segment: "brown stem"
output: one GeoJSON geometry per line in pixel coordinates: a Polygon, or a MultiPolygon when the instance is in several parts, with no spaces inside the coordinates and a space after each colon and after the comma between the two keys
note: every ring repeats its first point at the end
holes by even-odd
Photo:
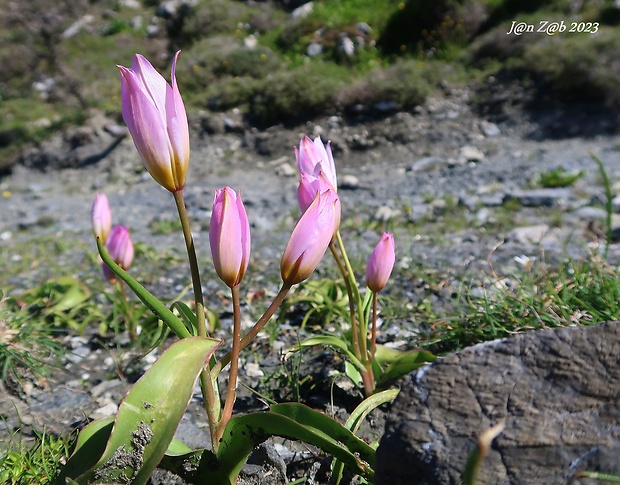
{"type": "Polygon", "coordinates": [[[240,311],[240,305],[239,290],[238,285],[232,288],[233,310],[233,336],[231,354],[231,365],[229,375],[226,399],[221,419],[218,425],[218,441],[222,437],[225,428],[232,415],[234,405],[236,398],[236,393],[238,374],[239,356],[241,348],[241,334],[240,311]]]}
{"type": "Polygon", "coordinates": [[[370,352],[369,359],[371,363],[374,361],[376,350],[376,345],[377,327],[376,323],[377,319],[377,306],[378,294],[375,292],[373,292],[372,309],[371,335],[370,348],[370,352]]]}
{"type": "MultiPolygon", "coordinates": [[[[239,350],[243,350],[257,335],[271,318],[275,312],[281,305],[292,286],[288,283],[284,283],[277,295],[268,308],[252,328],[241,340],[239,350]]],[[[232,349],[220,359],[211,370],[214,375],[218,375],[223,368],[231,362],[232,354],[232,349]]]]}

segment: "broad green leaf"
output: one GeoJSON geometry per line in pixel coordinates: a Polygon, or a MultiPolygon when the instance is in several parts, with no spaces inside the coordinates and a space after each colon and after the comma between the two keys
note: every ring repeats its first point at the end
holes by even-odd
{"type": "Polygon", "coordinates": [[[105,264],[120,278],[129,286],[143,303],[165,323],[180,339],[192,336],[180,319],[169,309],[138,282],[134,279],[111,259],[98,237],[96,241],[99,253],[105,264]]]}
{"type": "Polygon", "coordinates": [[[189,337],[173,344],[136,383],[121,403],[109,440],[103,454],[94,466],[76,478],[77,483],[83,484],[112,482],[131,483],[135,485],[144,484],[163,456],[172,440],[179,422],[190,400],[198,376],[220,341],[201,337],[189,337]]]}
{"type": "MultiPolygon", "coordinates": [[[[297,423],[310,430],[318,436],[327,439],[330,443],[334,442],[340,446],[344,446],[347,452],[343,461],[354,469],[359,466],[358,472],[368,476],[364,470],[370,469],[372,475],[374,467],[375,454],[371,447],[356,436],[347,428],[323,413],[314,410],[306,406],[295,403],[279,404],[270,407],[270,411],[276,413],[289,417],[297,423]],[[355,460],[355,464],[349,460],[348,453],[353,453],[355,460]]],[[[337,458],[341,458],[334,453],[331,453],[337,458]]],[[[319,444],[306,441],[316,445],[320,447],[319,444]]],[[[323,448],[320,448],[329,453],[331,452],[323,448]]]]}
{"type": "MultiPolygon", "coordinates": [[[[377,407],[385,403],[392,401],[399,393],[398,389],[388,390],[377,393],[367,398],[359,404],[346,421],[344,427],[354,433],[358,431],[359,427],[368,414],[377,407]]],[[[333,463],[332,470],[332,476],[331,483],[337,485],[340,483],[344,467],[344,463],[336,458],[333,463]]],[[[374,446],[370,445],[375,450],[378,443],[374,446]]]]}
{"type": "Polygon", "coordinates": [[[237,417],[230,420],[222,438],[217,455],[217,462],[208,462],[214,458],[203,455],[201,466],[205,483],[234,483],[239,472],[253,448],[271,436],[278,436],[305,442],[313,445],[341,460],[355,472],[372,479],[375,454],[373,449],[336,421],[321,413],[299,404],[279,404],[271,407],[270,411],[237,417]]]}
{"type": "Polygon", "coordinates": [[[380,387],[392,382],[416,369],[434,361],[437,358],[432,354],[426,351],[409,351],[403,353],[395,360],[383,371],[381,376],[377,380],[377,386],[380,387]]]}
{"type": "Polygon", "coordinates": [[[350,362],[362,373],[367,371],[362,363],[349,349],[348,343],[334,336],[318,336],[306,339],[297,345],[290,348],[287,353],[297,352],[304,348],[307,348],[317,346],[325,346],[330,347],[344,354],[349,362],[350,362]]]}
{"type": "Polygon", "coordinates": [[[488,453],[492,442],[503,430],[505,426],[505,422],[501,422],[486,430],[479,436],[477,445],[476,447],[469,456],[464,470],[461,477],[463,485],[476,485],[476,480],[479,468],[482,462],[488,453]]]}
{"type": "Polygon", "coordinates": [[[114,422],[115,417],[111,417],[94,421],[85,427],[80,433],[74,450],[71,456],[55,481],[54,485],[65,485],[70,477],[77,477],[84,473],[94,466],[102,455],[105,450],[114,422]]]}

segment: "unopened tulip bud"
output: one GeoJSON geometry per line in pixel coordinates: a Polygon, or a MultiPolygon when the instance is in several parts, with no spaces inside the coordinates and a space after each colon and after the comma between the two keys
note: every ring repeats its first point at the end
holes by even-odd
{"type": "Polygon", "coordinates": [[[385,287],[393,269],[395,261],[395,244],[393,235],[390,233],[383,233],[381,240],[370,255],[367,266],[366,281],[368,288],[373,292],[377,293],[385,287]]]}
{"type": "MultiPolygon", "coordinates": [[[[130,238],[129,230],[124,226],[115,225],[112,229],[106,243],[106,248],[111,259],[121,267],[122,269],[127,270],[130,266],[133,260],[134,252],[133,244],[130,238]]],[[[110,283],[114,283],[116,280],[116,276],[104,263],[102,267],[104,275],[110,283]]]]}
{"type": "Polygon", "coordinates": [[[340,200],[335,192],[331,188],[321,193],[317,192],[313,201],[298,221],[292,233],[285,250],[281,262],[281,273],[283,281],[291,285],[299,283],[309,277],[315,269],[322,258],[339,226],[340,218],[340,200]]]}
{"type": "Polygon", "coordinates": [[[217,274],[224,283],[231,288],[237,286],[244,276],[249,264],[251,245],[249,221],[240,195],[236,194],[229,186],[217,191],[216,189],[211,219],[209,234],[212,257],[217,274]]]}
{"type": "Polygon", "coordinates": [[[185,109],[176,80],[175,70],[179,52],[176,52],[172,65],[170,85],[165,80],[143,56],[135,54],[131,69],[117,65],[121,73],[122,103],[122,113],[137,150],[150,174],[158,183],[171,192],[181,190],[185,184],[190,154],[188,122],[185,109]]]}
{"type": "Polygon", "coordinates": [[[313,142],[307,135],[301,140],[299,148],[295,147],[295,154],[300,174],[304,174],[317,177],[322,173],[325,179],[335,192],[337,191],[337,179],[335,166],[329,141],[325,146],[319,136],[313,142]]]}
{"type": "Polygon", "coordinates": [[[111,230],[112,222],[111,210],[106,195],[102,193],[96,193],[91,209],[91,222],[94,235],[100,239],[104,243],[105,243],[111,230]]]}
{"type": "Polygon", "coordinates": [[[302,213],[306,211],[315,198],[317,193],[325,192],[328,189],[332,189],[332,186],[321,171],[317,176],[309,175],[305,173],[301,173],[300,180],[297,193],[299,205],[302,213]]]}

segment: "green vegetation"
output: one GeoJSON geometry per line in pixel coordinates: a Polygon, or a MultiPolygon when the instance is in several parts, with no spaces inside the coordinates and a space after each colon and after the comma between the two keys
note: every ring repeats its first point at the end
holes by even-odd
{"type": "Polygon", "coordinates": [[[0,457],[0,482],[7,485],[44,484],[52,483],[58,474],[62,464],[69,456],[72,445],[75,440],[75,436],[58,437],[44,431],[40,433],[35,433],[35,445],[30,445],[20,433],[12,436],[8,445],[0,457]]]}
{"type": "Polygon", "coordinates": [[[547,188],[567,187],[573,185],[578,180],[584,176],[585,172],[582,170],[574,172],[568,171],[560,167],[549,171],[539,173],[533,185],[535,185],[547,188]]]}
{"type": "Polygon", "coordinates": [[[439,85],[481,83],[490,75],[511,84],[534,85],[534,90],[559,99],[593,101],[607,106],[620,104],[617,53],[620,49],[620,11],[611,0],[578,4],[562,0],[522,2],[502,0],[383,1],[378,9],[376,0],[316,0],[308,14],[294,19],[280,2],[253,3],[230,0],[202,0],[174,11],[166,18],[157,16],[158,3],[144,0],[136,9],[111,0],[90,3],[86,18],[65,0],[35,0],[17,9],[14,2],[0,0],[3,15],[0,39],[0,101],[0,171],[15,162],[23,145],[39,142],[66,125],[80,123],[94,107],[118,116],[120,111],[120,87],[113,65],[128,65],[135,51],[148,56],[161,71],[167,71],[172,54],[179,48],[183,51],[178,68],[178,79],[191,111],[241,109],[248,122],[260,125],[304,121],[310,117],[341,111],[358,104],[392,103],[406,110],[422,103],[439,85]],[[513,21],[526,22],[538,28],[541,19],[564,20],[568,30],[550,36],[542,33],[507,34],[513,21]],[[339,43],[345,36],[354,42],[356,52],[351,56],[340,55],[339,43]],[[589,34],[580,22],[590,22],[598,32],[589,34]],[[43,12],[53,12],[54,22],[47,22],[43,12]],[[311,58],[306,52],[310,43],[317,48],[311,58]]]}
{"type": "Polygon", "coordinates": [[[593,255],[589,260],[576,262],[568,260],[555,267],[549,265],[542,261],[525,257],[520,259],[520,270],[498,274],[494,273],[489,281],[471,289],[463,290],[452,311],[443,315],[432,314],[427,316],[428,328],[421,342],[422,346],[436,353],[445,354],[482,341],[508,337],[518,332],[563,326],[595,324],[620,318],[620,308],[616,305],[620,298],[620,273],[618,268],[610,266],[598,255],[593,255]]]}
{"type": "Polygon", "coordinates": [[[28,308],[22,309],[18,301],[13,298],[5,297],[0,290],[0,379],[10,387],[18,387],[24,375],[24,370],[30,371],[35,377],[40,378],[45,376],[50,372],[50,367],[56,364],[64,353],[64,349],[61,343],[54,337],[52,329],[41,319],[32,318],[28,308]]]}

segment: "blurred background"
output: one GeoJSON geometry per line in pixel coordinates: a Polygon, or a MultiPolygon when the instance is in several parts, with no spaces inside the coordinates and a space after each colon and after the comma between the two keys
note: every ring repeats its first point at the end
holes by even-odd
{"type": "Polygon", "coordinates": [[[176,50],[182,50],[176,75],[191,119],[208,132],[212,113],[235,112],[243,130],[249,127],[263,129],[275,124],[293,125],[316,117],[337,114],[352,120],[381,116],[401,110],[414,111],[429,96],[448,94],[454,87],[470,89],[469,103],[491,120],[504,121],[516,107],[528,110],[550,110],[559,104],[616,114],[620,103],[620,0],[315,0],[309,3],[302,0],[0,0],[0,170],[7,172],[25,150],[69,126],[75,127],[100,114],[121,124],[119,76],[115,64],[130,66],[134,52],[143,53],[169,79],[170,60],[176,50]],[[540,32],[508,34],[514,21],[532,24],[537,30],[542,21],[564,22],[568,30],[551,35],[540,32]],[[573,21],[582,32],[568,32],[573,21]]]}

